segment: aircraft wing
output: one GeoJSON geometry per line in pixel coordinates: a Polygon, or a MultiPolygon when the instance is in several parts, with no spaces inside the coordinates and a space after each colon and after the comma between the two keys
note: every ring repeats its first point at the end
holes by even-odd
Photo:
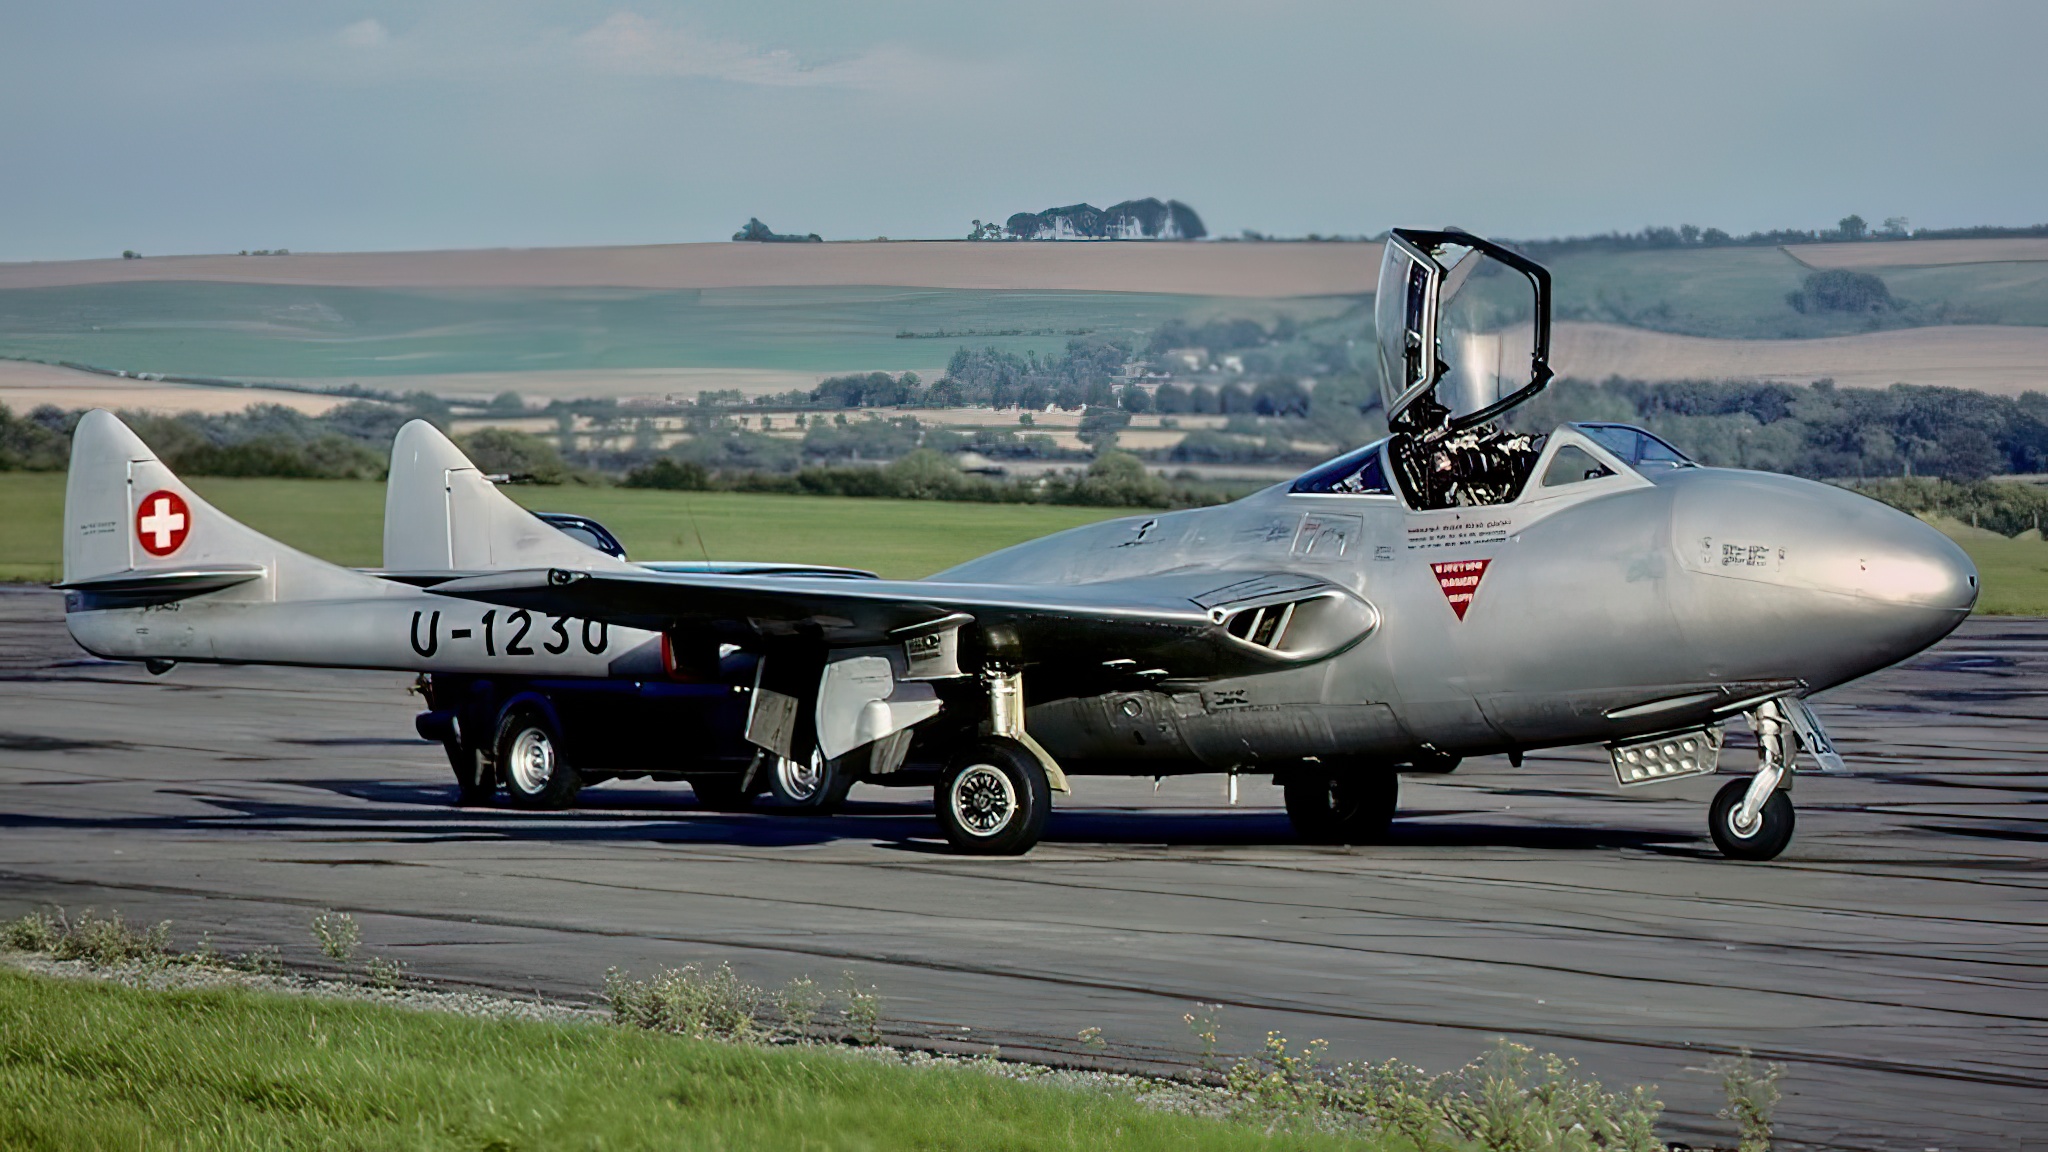
{"type": "Polygon", "coordinates": [[[985,649],[1006,651],[1034,665],[1126,666],[1129,671],[1183,677],[1259,671],[1320,659],[1350,646],[1378,625],[1376,609],[1354,593],[1320,578],[1296,573],[1197,571],[1076,585],[1001,585],[777,575],[562,569],[524,570],[450,580],[431,589],[438,594],[679,635],[705,636],[743,645],[777,637],[813,637],[833,647],[884,644],[956,625],[973,624],[985,649]]]}

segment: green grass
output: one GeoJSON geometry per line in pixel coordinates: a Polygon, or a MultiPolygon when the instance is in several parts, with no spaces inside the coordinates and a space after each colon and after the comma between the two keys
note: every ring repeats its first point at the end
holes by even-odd
{"type": "Polygon", "coordinates": [[[130,370],[245,378],[359,377],[373,386],[380,376],[493,371],[706,367],[824,372],[925,369],[944,364],[961,344],[1045,353],[1062,349],[1074,330],[1135,339],[1168,320],[1240,315],[1269,322],[1283,310],[1303,323],[1332,315],[1356,303],[1342,299],[1265,302],[1135,293],[864,288],[793,288],[662,291],[579,289],[401,291],[386,289],[195,283],[137,283],[0,291],[0,354],[82,362],[130,370]],[[1049,331],[1041,335],[898,339],[898,333],[1049,331]]]}
{"type": "MultiPolygon", "coordinates": [[[[1869,330],[1872,317],[1846,314],[1802,315],[1785,303],[1786,294],[1799,289],[1810,270],[1777,247],[1734,247],[1621,253],[1581,252],[1550,260],[1558,318],[1614,322],[1691,335],[1753,339],[1801,338],[1847,334],[1869,330]]],[[[2048,325],[2048,262],[1912,268],[1874,268],[1903,307],[1884,321],[1889,326],[1957,322],[2028,325],[2048,325]]]]}
{"type": "MultiPolygon", "coordinates": [[[[581,512],[605,523],[637,558],[782,560],[850,565],[893,577],[920,577],[998,548],[1129,511],[1073,507],[999,505],[720,493],[680,493],[609,488],[507,487],[507,493],[536,510],[581,512]]],[[[380,564],[384,486],[381,482],[200,478],[189,481],[198,492],[229,515],[290,545],[350,567],[380,564]]],[[[0,473],[0,506],[9,512],[0,522],[0,579],[50,581],[59,578],[64,477],[59,474],[0,473]]]]}
{"type": "MultiPolygon", "coordinates": [[[[752,559],[844,564],[899,578],[923,576],[982,554],[1062,529],[1122,514],[1129,510],[1023,505],[993,505],[723,493],[679,493],[609,488],[507,487],[507,493],[535,510],[579,512],[603,521],[640,559],[752,559]]],[[[198,478],[190,483],[226,513],[277,539],[337,563],[364,567],[380,564],[383,485],[379,482],[198,478]]],[[[60,474],[0,473],[0,580],[48,582],[59,578],[64,477],[60,474]]],[[[2048,616],[2048,543],[1945,525],[1979,567],[1983,587],[1980,614],[2048,616]]]]}
{"type": "Polygon", "coordinates": [[[1269,1137],[1251,1127],[1154,1113],[1118,1097],[1013,1082],[971,1069],[908,1069],[826,1049],[767,1049],[699,1042],[603,1027],[487,1021],[386,1007],[239,992],[151,992],[0,971],[0,1147],[51,1149],[143,1148],[706,1149],[1330,1149],[1365,1146],[1361,1142],[1283,1133],[1269,1137]]]}
{"type": "MultiPolygon", "coordinates": [[[[0,291],[0,355],[82,361],[111,368],[253,379],[358,378],[491,371],[653,368],[747,368],[819,373],[933,368],[964,344],[1043,353],[1057,351],[1076,330],[1141,339],[1167,320],[1243,317],[1269,324],[1283,312],[1324,340],[1356,338],[1363,316],[1326,330],[1326,322],[1358,304],[1357,298],[1246,300],[1140,293],[843,287],[796,287],[670,291],[603,289],[420,290],[182,282],[146,282],[0,291]],[[971,334],[939,339],[897,339],[903,332],[971,334]],[[1038,335],[970,335],[1015,330],[1038,335]]],[[[1873,318],[1861,315],[1801,315],[1784,301],[1811,271],[1775,246],[1568,254],[1552,258],[1558,318],[1623,323],[1690,335],[1766,339],[1864,332],[1873,318]]],[[[2048,326],[2048,262],[1877,269],[1903,308],[1881,319],[1886,326],[1960,322],[2048,326]]]]}

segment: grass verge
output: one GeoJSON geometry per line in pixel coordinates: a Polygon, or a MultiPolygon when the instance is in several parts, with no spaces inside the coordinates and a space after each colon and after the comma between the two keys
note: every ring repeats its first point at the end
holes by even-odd
{"type": "Polygon", "coordinates": [[[0,971],[0,1146],[56,1149],[163,1146],[187,1148],[382,1147],[432,1148],[1007,1149],[1324,1149],[1378,1147],[1363,1141],[1161,1114],[1114,1096],[1019,1083],[966,1068],[904,1068],[828,1048],[768,1048],[714,1043],[605,1027],[480,1020],[394,1008],[239,991],[165,992],[0,971]]]}
{"type": "MultiPolygon", "coordinates": [[[[131,925],[121,916],[51,909],[0,924],[0,951],[25,953],[0,972],[0,1146],[92,1147],[144,1132],[181,1147],[334,1145],[383,1146],[555,1147],[571,1132],[586,1146],[774,1147],[800,1133],[805,1147],[1242,1147],[1411,1147],[1422,1152],[1666,1152],[1655,1131],[1662,1108],[1651,1087],[1611,1093],[1565,1058],[1501,1039],[1465,1066],[1435,1075],[1399,1060],[1326,1064],[1327,1041],[1296,1044],[1269,1032],[1262,1051],[1226,1061],[1217,1050],[1221,1006],[1200,1003],[1183,1018],[1201,1051],[1202,1082],[1109,1072],[1096,1063],[1109,1048],[1098,1026],[1079,1032],[1087,1070],[948,1056],[882,1046],[880,991],[847,972],[836,1022],[822,1011],[831,997],[805,975],[773,993],[744,981],[727,963],[663,970],[647,980],[608,971],[609,1036],[578,1008],[413,987],[401,966],[370,956],[367,981],[297,978],[276,965],[274,949],[228,957],[205,939],[190,953],[170,949],[171,924],[131,925]],[[615,1064],[629,1069],[594,1106],[587,1095],[615,1064]],[[388,1012],[431,1008],[449,1028],[388,1012]],[[49,976],[91,978],[52,985],[49,976]]],[[[1716,1063],[1745,1152],[1767,1149],[1783,1068],[1742,1053],[1716,1063]]],[[[346,965],[362,941],[352,915],[323,911],[310,926],[326,954],[346,965]]]]}

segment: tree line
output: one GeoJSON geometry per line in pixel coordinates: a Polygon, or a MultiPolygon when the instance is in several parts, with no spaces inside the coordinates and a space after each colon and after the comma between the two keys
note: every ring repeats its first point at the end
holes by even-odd
{"type": "Polygon", "coordinates": [[[1563,420],[1613,420],[1645,426],[1707,465],[1764,469],[1815,478],[1859,480],[1888,477],[1937,477],[1968,484],[1997,474],[2048,472],[2048,396],[2031,391],[2015,398],[1962,389],[1899,384],[1884,389],[1842,388],[1825,379],[1809,385],[1703,381],[1651,382],[1614,378],[1600,382],[1561,380],[1511,416],[1516,428],[1543,432],[1563,420]]]}

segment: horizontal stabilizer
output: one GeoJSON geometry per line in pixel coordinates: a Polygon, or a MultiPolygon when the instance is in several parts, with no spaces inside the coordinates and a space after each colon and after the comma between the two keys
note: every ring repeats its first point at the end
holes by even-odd
{"type": "Polygon", "coordinates": [[[261,565],[246,564],[152,570],[129,570],[53,585],[59,590],[81,593],[92,607],[131,607],[172,602],[203,593],[217,591],[261,578],[267,570],[261,565]]]}

